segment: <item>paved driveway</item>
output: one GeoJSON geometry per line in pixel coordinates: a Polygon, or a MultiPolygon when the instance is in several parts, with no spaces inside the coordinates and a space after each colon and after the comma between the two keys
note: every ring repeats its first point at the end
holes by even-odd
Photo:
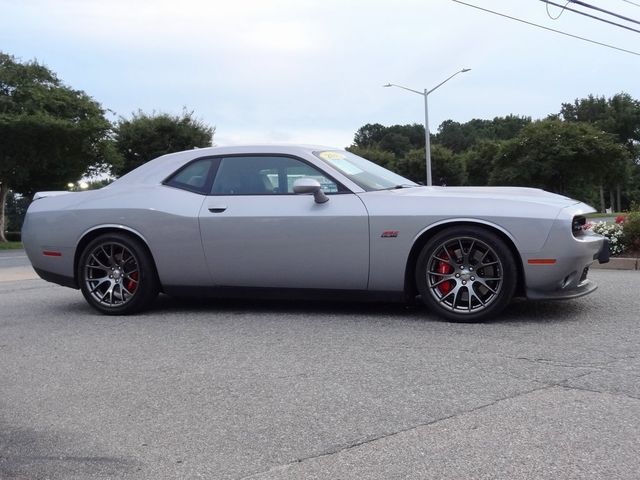
{"type": "Polygon", "coordinates": [[[600,270],[591,275],[602,287],[589,298],[557,303],[515,303],[495,323],[468,326],[439,322],[422,310],[393,305],[363,305],[266,302],[183,302],[161,296],[154,311],[134,317],[109,317],[93,314],[78,292],[38,280],[0,281],[0,478],[39,479],[242,479],[546,478],[637,479],[640,468],[640,361],[639,352],[640,272],[600,270]]]}
{"type": "Polygon", "coordinates": [[[33,269],[24,251],[25,250],[0,250],[0,282],[8,281],[25,280],[38,278],[33,269]]]}

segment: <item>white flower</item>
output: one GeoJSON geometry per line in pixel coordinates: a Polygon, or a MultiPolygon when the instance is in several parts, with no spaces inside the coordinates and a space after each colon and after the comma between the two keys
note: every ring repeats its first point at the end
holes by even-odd
{"type": "Polygon", "coordinates": [[[609,245],[610,253],[616,255],[623,252],[623,246],[621,242],[623,234],[623,224],[608,224],[604,222],[598,222],[592,225],[592,232],[605,236],[610,241],[609,245]]]}

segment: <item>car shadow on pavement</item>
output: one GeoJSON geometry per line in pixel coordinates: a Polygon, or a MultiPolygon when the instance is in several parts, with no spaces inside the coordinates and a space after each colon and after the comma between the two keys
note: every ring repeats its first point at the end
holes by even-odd
{"type": "Polygon", "coordinates": [[[160,295],[152,307],[152,312],[166,311],[215,312],[246,314],[266,313],[307,314],[324,314],[384,316],[393,316],[420,317],[428,312],[420,305],[409,305],[400,303],[373,301],[365,301],[353,302],[337,300],[266,299],[206,298],[172,297],[165,295],[160,295]]]}
{"type": "MultiPolygon", "coordinates": [[[[214,312],[239,315],[250,314],[289,314],[309,316],[324,315],[335,315],[359,317],[384,318],[392,317],[405,320],[435,322],[448,322],[430,311],[418,300],[413,304],[373,301],[352,302],[332,300],[292,300],[204,298],[181,298],[161,295],[156,301],[149,313],[168,312],[177,313],[181,311],[194,313],[201,312],[214,312]]],[[[537,324],[542,323],[577,322],[592,306],[583,300],[553,301],[529,301],[522,299],[515,299],[499,316],[481,323],[489,324],[508,323],[537,324]]]]}

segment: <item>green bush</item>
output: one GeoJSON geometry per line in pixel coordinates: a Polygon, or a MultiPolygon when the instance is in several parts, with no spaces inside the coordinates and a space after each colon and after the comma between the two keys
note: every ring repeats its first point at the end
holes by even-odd
{"type": "Polygon", "coordinates": [[[623,240],[625,245],[628,250],[640,251],[640,210],[630,211],[626,217],[624,224],[624,236],[623,240]]]}

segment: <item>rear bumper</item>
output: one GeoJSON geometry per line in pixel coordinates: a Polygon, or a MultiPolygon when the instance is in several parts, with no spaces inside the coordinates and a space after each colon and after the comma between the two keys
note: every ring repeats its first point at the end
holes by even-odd
{"type": "Polygon", "coordinates": [[[63,275],[58,274],[33,267],[36,272],[43,280],[54,283],[64,286],[72,288],[77,289],[79,288],[74,278],[63,275]]]}

